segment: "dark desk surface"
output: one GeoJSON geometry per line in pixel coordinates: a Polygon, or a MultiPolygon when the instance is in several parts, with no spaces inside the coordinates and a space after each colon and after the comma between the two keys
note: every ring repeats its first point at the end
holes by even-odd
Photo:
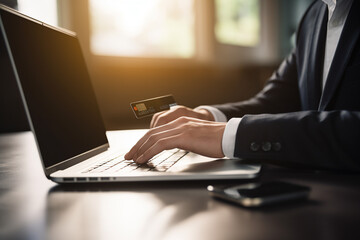
{"type": "MultiPolygon", "coordinates": [[[[33,136],[30,132],[0,135],[0,239],[59,239],[63,240],[80,239],[90,240],[95,239],[143,239],[147,240],[176,239],[198,240],[255,239],[360,239],[360,232],[357,228],[360,222],[360,175],[340,174],[289,169],[270,166],[265,166],[265,170],[259,180],[283,180],[310,186],[312,190],[309,201],[289,204],[256,210],[249,210],[215,200],[208,196],[206,187],[210,182],[133,183],[60,186],[46,179],[43,173],[33,136]]],[[[109,134],[110,139],[116,139],[116,131],[109,134]]],[[[235,183],[228,181],[221,184],[235,183]]]]}

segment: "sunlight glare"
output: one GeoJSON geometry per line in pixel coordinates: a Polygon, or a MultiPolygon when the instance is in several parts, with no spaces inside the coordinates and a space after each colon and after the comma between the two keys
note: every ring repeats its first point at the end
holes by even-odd
{"type": "Polygon", "coordinates": [[[191,57],[194,53],[194,27],[193,0],[172,0],[174,1],[163,0],[90,0],[91,30],[91,49],[93,53],[101,55],[126,56],[136,56],[191,57]]]}

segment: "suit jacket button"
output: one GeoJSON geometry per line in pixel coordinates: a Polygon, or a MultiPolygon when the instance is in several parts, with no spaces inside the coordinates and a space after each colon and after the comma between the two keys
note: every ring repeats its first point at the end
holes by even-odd
{"type": "Polygon", "coordinates": [[[258,143],[255,142],[251,142],[250,146],[250,150],[254,152],[257,152],[258,151],[260,147],[258,143]]]}
{"type": "Polygon", "coordinates": [[[265,152],[267,152],[271,150],[271,143],[269,142],[266,142],[262,143],[262,150],[265,152]]]}
{"type": "Polygon", "coordinates": [[[272,146],[275,152],[276,151],[280,151],[282,146],[281,143],[277,142],[274,142],[272,145],[272,146]]]}

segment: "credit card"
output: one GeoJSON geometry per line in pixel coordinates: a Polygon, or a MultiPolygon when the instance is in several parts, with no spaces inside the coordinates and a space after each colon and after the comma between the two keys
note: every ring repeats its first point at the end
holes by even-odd
{"type": "Polygon", "coordinates": [[[171,95],[165,95],[167,96],[163,96],[149,99],[130,103],[130,105],[137,119],[138,118],[139,119],[144,117],[151,116],[155,113],[171,109],[169,108],[177,105],[173,96],[171,95]]]}

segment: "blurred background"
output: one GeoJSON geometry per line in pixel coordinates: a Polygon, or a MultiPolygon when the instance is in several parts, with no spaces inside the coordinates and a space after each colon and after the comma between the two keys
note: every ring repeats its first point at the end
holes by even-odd
{"type": "MultiPolygon", "coordinates": [[[[108,130],[135,128],[147,128],[151,118],[137,120],[129,107],[130,102],[169,94],[173,94],[178,104],[194,107],[206,104],[213,104],[244,100],[256,94],[294,45],[296,27],[306,9],[313,0],[126,0],[0,0],[1,3],[16,9],[30,16],[47,23],[69,29],[77,33],[85,56],[105,124],[108,130]]],[[[0,46],[0,132],[22,131],[29,129],[20,99],[7,57],[5,49],[0,46]]]]}

